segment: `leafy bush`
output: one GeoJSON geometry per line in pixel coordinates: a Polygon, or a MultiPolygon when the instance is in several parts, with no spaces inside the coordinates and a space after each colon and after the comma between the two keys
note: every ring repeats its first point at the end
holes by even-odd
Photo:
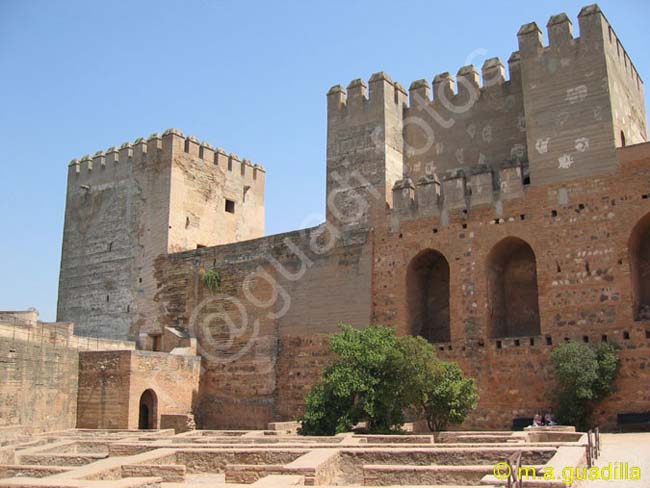
{"type": "Polygon", "coordinates": [[[449,424],[460,424],[477,405],[478,397],[477,390],[473,379],[465,377],[457,363],[440,361],[435,357],[433,347],[421,337],[405,337],[401,339],[406,346],[405,358],[410,358],[412,372],[407,376],[409,382],[410,402],[417,413],[426,420],[430,431],[441,431],[446,429],[449,424]]]}
{"type": "Polygon", "coordinates": [[[469,411],[475,407],[477,396],[473,381],[464,378],[460,369],[455,363],[445,363],[438,360],[432,346],[421,337],[396,337],[394,329],[389,327],[371,326],[364,329],[356,329],[342,324],[341,331],[330,339],[330,347],[337,357],[335,361],[325,369],[321,380],[306,397],[306,407],[299,433],[306,435],[330,435],[351,430],[358,422],[366,421],[369,433],[399,432],[404,420],[404,410],[412,409],[426,418],[430,428],[438,430],[446,427],[448,423],[461,423],[469,411]]]}
{"type": "Polygon", "coordinates": [[[613,383],[617,374],[619,362],[616,347],[606,343],[601,343],[596,346],[591,346],[581,343],[569,342],[556,347],[551,354],[557,385],[556,396],[558,420],[562,423],[575,426],[580,430],[587,430],[592,424],[591,416],[595,405],[613,391],[613,383]]]}
{"type": "Polygon", "coordinates": [[[213,269],[203,272],[202,277],[202,282],[204,286],[214,293],[220,288],[221,284],[221,276],[219,272],[213,269]]]}
{"type": "Polygon", "coordinates": [[[302,421],[301,433],[307,435],[330,435],[351,430],[353,426],[362,421],[367,421],[369,432],[388,432],[396,430],[404,422],[403,413],[405,406],[405,388],[398,373],[401,362],[394,329],[374,326],[363,329],[355,329],[350,326],[342,325],[341,332],[330,338],[330,348],[337,356],[337,360],[325,369],[321,382],[315,386],[306,398],[306,411],[302,421]]]}

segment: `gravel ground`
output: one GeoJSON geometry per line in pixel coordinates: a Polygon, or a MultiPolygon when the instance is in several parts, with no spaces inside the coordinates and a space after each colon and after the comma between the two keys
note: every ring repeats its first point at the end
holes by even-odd
{"type": "Polygon", "coordinates": [[[580,488],[650,488],[650,433],[632,433],[628,434],[601,434],[601,453],[596,463],[598,467],[606,467],[610,462],[613,470],[615,463],[628,463],[629,467],[636,466],[640,468],[641,476],[640,481],[626,480],[606,480],[582,481],[576,486],[580,488]]]}

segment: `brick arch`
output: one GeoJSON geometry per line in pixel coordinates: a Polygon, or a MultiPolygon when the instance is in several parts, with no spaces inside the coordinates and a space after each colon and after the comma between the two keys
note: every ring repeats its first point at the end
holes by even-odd
{"type": "Polygon", "coordinates": [[[530,245],[522,239],[515,237],[507,237],[498,242],[492,249],[487,257],[487,278],[488,282],[487,293],[489,315],[488,316],[488,333],[491,338],[540,335],[541,331],[539,309],[536,261],[535,255],[530,245]]]}
{"type": "Polygon", "coordinates": [[[407,269],[407,301],[410,332],[414,335],[419,335],[425,338],[430,342],[446,342],[451,340],[450,325],[449,289],[450,279],[449,263],[442,253],[428,248],[416,255],[410,262],[407,269]]]}
{"type": "Polygon", "coordinates": [[[631,276],[632,280],[633,308],[634,320],[650,320],[650,212],[640,219],[634,227],[631,233],[628,244],[628,248],[631,276]]]}
{"type": "Polygon", "coordinates": [[[153,429],[157,428],[157,417],[158,403],[157,396],[153,389],[147,389],[141,395],[139,403],[139,414],[138,429],[153,429]]]}

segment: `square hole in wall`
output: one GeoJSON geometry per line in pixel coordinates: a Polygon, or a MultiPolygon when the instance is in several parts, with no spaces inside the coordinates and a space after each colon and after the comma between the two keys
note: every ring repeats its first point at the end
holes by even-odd
{"type": "Polygon", "coordinates": [[[234,214],[235,212],[235,202],[231,200],[227,199],[225,201],[225,210],[226,212],[234,214]]]}
{"type": "Polygon", "coordinates": [[[547,336],[546,339],[546,345],[552,345],[552,338],[551,336],[547,336]]]}
{"type": "Polygon", "coordinates": [[[530,346],[534,346],[535,344],[535,339],[531,337],[529,340],[529,342],[530,346]]]}
{"type": "Polygon", "coordinates": [[[515,339],[514,341],[514,345],[516,346],[520,346],[520,341],[519,339],[515,339]]]}
{"type": "Polygon", "coordinates": [[[624,331],[623,334],[623,338],[624,340],[628,340],[630,339],[630,335],[629,331],[624,331]]]}
{"type": "Polygon", "coordinates": [[[601,337],[601,341],[603,342],[607,342],[608,340],[608,338],[606,334],[603,334],[601,337]]]}
{"type": "Polygon", "coordinates": [[[584,343],[588,343],[589,341],[589,336],[585,336],[587,335],[583,336],[583,341],[584,343]]]}
{"type": "Polygon", "coordinates": [[[502,341],[498,340],[496,342],[496,347],[497,349],[501,349],[502,347],[502,341]]]}

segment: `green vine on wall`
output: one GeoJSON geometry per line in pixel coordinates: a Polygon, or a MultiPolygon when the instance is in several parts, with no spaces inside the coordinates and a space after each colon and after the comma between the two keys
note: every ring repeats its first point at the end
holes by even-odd
{"type": "Polygon", "coordinates": [[[220,288],[222,279],[221,274],[216,270],[212,269],[204,272],[201,277],[203,285],[211,291],[211,292],[216,293],[219,288],[220,288]]]}

